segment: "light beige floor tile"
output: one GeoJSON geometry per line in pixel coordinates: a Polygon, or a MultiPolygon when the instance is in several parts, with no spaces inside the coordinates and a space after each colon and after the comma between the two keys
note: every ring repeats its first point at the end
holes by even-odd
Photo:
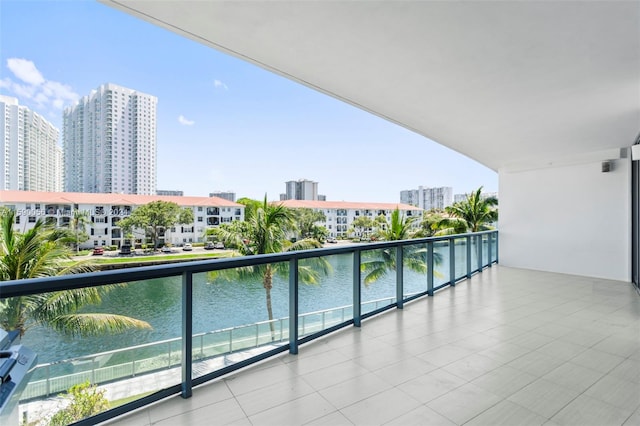
{"type": "Polygon", "coordinates": [[[344,416],[357,425],[363,425],[382,424],[400,416],[419,407],[421,404],[409,395],[396,388],[392,388],[344,408],[340,410],[344,416]]]}
{"type": "Polygon", "coordinates": [[[190,425],[197,426],[201,425],[204,426],[211,425],[213,420],[218,425],[228,425],[242,420],[246,420],[246,416],[238,404],[234,399],[228,400],[209,405],[171,417],[156,421],[152,424],[160,426],[190,425]]]}
{"type": "Polygon", "coordinates": [[[374,374],[381,378],[391,385],[396,386],[402,383],[437,369],[438,367],[419,358],[412,357],[407,359],[392,363],[374,371],[374,374]]]}
{"type": "Polygon", "coordinates": [[[483,375],[503,365],[503,363],[482,355],[477,354],[473,354],[446,366],[442,367],[442,368],[450,373],[454,374],[463,379],[470,381],[483,375]]]}
{"type": "Polygon", "coordinates": [[[150,419],[152,423],[175,415],[188,412],[215,403],[231,399],[233,396],[224,382],[220,381],[199,386],[194,388],[190,398],[185,399],[178,395],[163,400],[151,406],[149,411],[150,419]]]}
{"type": "Polygon", "coordinates": [[[566,362],[561,359],[541,353],[542,352],[533,351],[506,364],[507,365],[517,369],[537,376],[541,376],[551,371],[566,362]]]}
{"type": "Polygon", "coordinates": [[[550,418],[580,394],[576,391],[545,380],[539,379],[507,398],[507,399],[536,413],[546,418],[550,418]]]}
{"type": "Polygon", "coordinates": [[[393,387],[373,373],[368,373],[351,379],[329,387],[318,392],[336,408],[341,409],[354,403],[393,387]]]}
{"type": "Polygon", "coordinates": [[[625,360],[610,371],[610,375],[614,377],[635,382],[636,383],[640,383],[640,360],[630,358],[625,360]]]}
{"type": "Polygon", "coordinates": [[[417,408],[385,424],[385,426],[426,426],[424,425],[433,426],[453,426],[457,425],[450,420],[431,409],[425,405],[422,405],[417,408]]]}
{"type": "Polygon", "coordinates": [[[412,396],[420,402],[425,403],[437,398],[467,383],[466,380],[460,378],[442,369],[440,369],[420,376],[398,385],[399,389],[412,396]]]}
{"type": "Polygon", "coordinates": [[[301,425],[323,417],[336,411],[334,407],[317,393],[313,393],[297,399],[289,401],[281,405],[272,408],[249,417],[252,425],[259,426],[263,426],[272,425],[276,426],[289,425],[301,425]]]}
{"type": "Polygon", "coordinates": [[[554,416],[550,419],[560,425],[600,426],[607,425],[621,425],[629,416],[633,410],[623,410],[618,407],[613,406],[594,398],[585,395],[581,395],[570,403],[554,416]]]}
{"type": "Polygon", "coordinates": [[[468,383],[428,403],[427,406],[437,412],[458,424],[462,424],[483,412],[492,406],[500,402],[501,398],[475,385],[468,383]]]}
{"type": "Polygon", "coordinates": [[[247,415],[250,416],[260,412],[280,405],[290,400],[296,399],[314,392],[314,389],[301,378],[297,377],[290,380],[276,383],[270,386],[262,387],[253,391],[236,396],[238,402],[247,415]]]}
{"type": "Polygon", "coordinates": [[[538,377],[505,365],[500,367],[481,376],[471,382],[472,383],[504,398],[509,396],[523,388],[537,379],[538,377]]]}
{"type": "Polygon", "coordinates": [[[640,424],[640,409],[638,409],[625,421],[623,425],[626,426],[636,426],[640,424]]]}
{"type": "Polygon", "coordinates": [[[418,356],[422,359],[430,363],[441,367],[452,363],[474,353],[473,349],[466,348],[453,344],[442,346],[418,356]]]}
{"type": "Polygon", "coordinates": [[[371,374],[368,370],[358,365],[351,361],[346,361],[339,364],[333,365],[320,370],[309,373],[303,376],[304,381],[308,383],[316,390],[320,390],[343,382],[355,377],[365,374],[371,374]]]}
{"type": "Polygon", "coordinates": [[[624,358],[594,349],[588,349],[570,360],[570,362],[604,373],[608,373],[609,372],[624,361],[624,358]]]}
{"type": "Polygon", "coordinates": [[[485,356],[494,359],[502,363],[507,363],[512,361],[532,351],[531,349],[521,346],[510,343],[502,343],[482,351],[477,354],[485,356]]]}
{"type": "Polygon", "coordinates": [[[533,412],[519,405],[509,401],[504,400],[478,415],[465,424],[465,426],[539,426],[545,423],[548,419],[533,412]]]}
{"type": "Polygon", "coordinates": [[[640,339],[635,340],[616,336],[610,336],[593,346],[593,349],[601,350],[601,351],[620,356],[625,358],[629,357],[636,352],[640,352],[640,339]]]}
{"type": "Polygon", "coordinates": [[[281,362],[264,368],[258,368],[249,370],[247,369],[237,372],[223,379],[223,380],[234,395],[238,395],[256,390],[257,389],[271,385],[278,382],[289,380],[297,375],[287,364],[281,362]]]}
{"type": "Polygon", "coordinates": [[[354,424],[348,419],[339,411],[334,411],[334,412],[304,424],[306,426],[353,426],[354,424]]]}
{"type": "Polygon", "coordinates": [[[570,362],[567,362],[543,376],[542,378],[579,392],[583,392],[601,378],[605,374],[570,362]]]}
{"type": "Polygon", "coordinates": [[[557,358],[562,360],[567,361],[573,358],[588,349],[583,346],[572,343],[562,340],[556,340],[537,349],[537,351],[557,358]]]}
{"type": "Polygon", "coordinates": [[[614,406],[624,409],[636,410],[640,405],[640,383],[625,380],[610,376],[605,376],[586,391],[585,394],[589,396],[600,400],[614,406]]]}

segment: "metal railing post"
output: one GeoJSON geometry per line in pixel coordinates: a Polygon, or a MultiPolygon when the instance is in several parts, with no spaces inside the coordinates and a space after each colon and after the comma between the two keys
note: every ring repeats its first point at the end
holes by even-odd
{"type": "Polygon", "coordinates": [[[471,278],[471,263],[472,265],[471,256],[472,252],[471,247],[471,240],[472,242],[471,236],[467,236],[466,238],[467,266],[467,279],[471,278]]]}
{"type": "Polygon", "coordinates": [[[496,230],[495,234],[496,238],[495,245],[495,263],[498,264],[499,262],[499,234],[496,230]]]}
{"type": "Polygon", "coordinates": [[[430,297],[434,295],[434,249],[433,242],[429,241],[427,244],[427,280],[428,278],[427,285],[427,293],[430,297]]]}
{"type": "Polygon", "coordinates": [[[360,284],[361,278],[360,262],[361,258],[361,253],[359,249],[355,249],[353,255],[353,318],[355,327],[361,327],[361,288],[360,284]]]}
{"type": "Polygon", "coordinates": [[[492,245],[491,241],[493,238],[493,234],[487,234],[487,251],[488,249],[487,258],[487,265],[490,269],[491,267],[491,255],[492,257],[491,250],[492,245]]]}
{"type": "Polygon", "coordinates": [[[182,398],[188,398],[192,396],[192,352],[193,302],[193,277],[191,272],[184,272],[182,275],[182,367],[182,373],[181,394],[182,398]]]}
{"type": "Polygon", "coordinates": [[[296,257],[289,260],[289,354],[298,354],[298,277],[298,261],[296,257]]]}
{"type": "Polygon", "coordinates": [[[397,309],[403,309],[404,296],[403,291],[404,284],[403,281],[403,248],[400,244],[396,248],[396,303],[397,309]]]}
{"type": "Polygon", "coordinates": [[[483,236],[481,235],[477,235],[476,240],[477,238],[477,258],[478,272],[481,272],[483,268],[483,261],[482,257],[483,253],[482,247],[483,243],[483,236]]]}
{"type": "Polygon", "coordinates": [[[449,238],[449,253],[450,261],[449,265],[450,283],[451,286],[455,286],[456,281],[455,270],[456,263],[455,260],[455,238],[451,238],[450,240],[449,238]]]}

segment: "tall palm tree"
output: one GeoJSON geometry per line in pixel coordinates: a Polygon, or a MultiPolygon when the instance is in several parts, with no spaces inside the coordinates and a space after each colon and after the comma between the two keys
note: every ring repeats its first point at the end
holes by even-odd
{"type": "MultiPolygon", "coordinates": [[[[151,328],[148,323],[125,316],[102,313],[82,313],[77,311],[83,306],[90,304],[100,304],[102,295],[116,286],[103,286],[45,293],[0,299],[0,327],[7,331],[19,330],[21,337],[33,325],[42,324],[67,334],[84,336],[123,331],[129,328],[151,328]]],[[[0,218],[0,280],[4,281],[43,277],[92,271],[93,267],[87,262],[71,262],[71,252],[64,242],[68,236],[66,232],[47,226],[40,220],[35,223],[34,227],[21,234],[14,231],[15,213],[7,210],[0,218]]]]}
{"type": "MultiPolygon", "coordinates": [[[[396,251],[392,248],[384,248],[386,249],[374,250],[365,252],[365,256],[369,257],[361,265],[361,270],[364,274],[364,281],[365,285],[369,285],[388,273],[396,270],[396,251]]],[[[391,215],[391,222],[388,222],[384,216],[380,216],[376,219],[380,226],[377,236],[388,241],[409,240],[415,217],[406,217],[396,208],[391,215]]],[[[418,273],[426,273],[428,269],[426,258],[427,250],[425,246],[419,247],[412,245],[403,247],[403,265],[418,273]]],[[[440,254],[434,252],[434,263],[438,265],[442,261],[440,254]]]]}
{"type": "MultiPolygon", "coordinates": [[[[318,248],[323,246],[316,240],[311,238],[301,240],[291,243],[286,237],[286,233],[294,224],[292,215],[290,210],[281,204],[275,205],[268,203],[266,195],[263,203],[250,213],[244,222],[233,222],[229,224],[224,224],[214,231],[217,237],[224,242],[225,246],[235,248],[238,255],[257,255],[318,248]]],[[[260,277],[265,291],[267,312],[273,339],[275,335],[271,294],[273,286],[273,276],[277,273],[288,277],[288,261],[270,264],[250,266],[211,275],[214,279],[218,277],[231,281],[238,276],[243,277],[260,277]]],[[[300,281],[309,284],[317,284],[320,274],[327,274],[331,268],[325,258],[312,258],[299,263],[298,272],[300,281]]]]}
{"type": "Polygon", "coordinates": [[[446,233],[453,233],[462,227],[468,232],[478,232],[484,230],[491,229],[490,224],[496,221],[498,217],[498,213],[497,206],[498,202],[495,197],[489,197],[485,198],[481,197],[482,186],[475,191],[468,195],[466,200],[453,204],[452,206],[446,207],[446,211],[451,217],[443,221],[443,228],[446,233]]]}
{"type": "MultiPolygon", "coordinates": [[[[71,227],[75,234],[75,241],[76,255],[79,251],[79,242],[80,232],[85,233],[85,226],[89,223],[89,219],[88,211],[84,210],[79,210],[77,209],[73,211],[73,216],[70,223],[71,227]]],[[[82,241],[86,241],[86,239],[82,241]]]]}

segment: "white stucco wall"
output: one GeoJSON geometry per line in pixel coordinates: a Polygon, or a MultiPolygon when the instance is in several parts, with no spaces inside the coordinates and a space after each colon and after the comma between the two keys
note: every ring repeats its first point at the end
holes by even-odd
{"type": "Polygon", "coordinates": [[[499,176],[499,223],[500,263],[509,266],[626,281],[631,281],[631,175],[630,158],[615,160],[613,172],[601,173],[601,161],[541,168],[523,171],[500,171],[499,176]]]}

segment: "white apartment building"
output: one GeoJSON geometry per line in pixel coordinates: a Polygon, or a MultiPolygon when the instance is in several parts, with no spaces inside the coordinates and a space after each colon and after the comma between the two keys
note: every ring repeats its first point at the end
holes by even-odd
{"type": "Polygon", "coordinates": [[[420,207],[425,210],[438,209],[443,209],[453,203],[453,191],[452,187],[427,187],[419,186],[418,189],[408,190],[404,190],[400,192],[400,202],[406,204],[420,207]]]}
{"type": "Polygon", "coordinates": [[[391,219],[391,213],[397,208],[407,217],[422,217],[423,209],[411,205],[394,203],[373,203],[361,202],[327,201],[291,200],[285,200],[280,203],[289,208],[307,208],[321,212],[325,215],[325,223],[320,224],[326,227],[331,237],[346,237],[351,236],[349,230],[354,220],[359,217],[365,216],[374,219],[382,214],[389,222],[391,219]]]}
{"type": "Polygon", "coordinates": [[[109,83],[101,86],[80,100],[75,105],[64,110],[63,143],[65,167],[64,174],[64,190],[71,192],[155,195],[157,180],[156,129],[156,117],[157,97],[109,83]]]}
{"type": "Polygon", "coordinates": [[[0,126],[1,130],[0,147],[0,190],[43,191],[50,191],[54,192],[62,190],[62,150],[58,144],[59,130],[52,124],[37,113],[24,106],[20,106],[17,98],[0,95],[0,126]]]}
{"type": "MultiPolygon", "coordinates": [[[[498,199],[498,193],[496,192],[482,192],[480,196],[481,199],[485,199],[491,197],[498,199]]],[[[466,194],[455,194],[454,197],[454,201],[455,203],[459,202],[466,201],[467,198],[469,194],[465,193],[466,194]]]]}
{"type": "Polygon", "coordinates": [[[88,212],[88,223],[85,229],[90,238],[81,244],[80,248],[91,248],[99,246],[120,246],[126,243],[141,244],[145,242],[145,231],[141,229],[133,231],[133,242],[127,239],[118,224],[121,219],[129,215],[137,207],[158,200],[168,201],[193,210],[194,223],[178,225],[162,233],[160,243],[175,245],[202,241],[206,229],[237,220],[244,220],[244,205],[239,204],[215,197],[162,196],[148,195],[55,192],[16,191],[0,191],[0,205],[12,209],[16,212],[15,229],[21,232],[28,231],[39,218],[60,227],[69,226],[75,210],[88,212]]]}

